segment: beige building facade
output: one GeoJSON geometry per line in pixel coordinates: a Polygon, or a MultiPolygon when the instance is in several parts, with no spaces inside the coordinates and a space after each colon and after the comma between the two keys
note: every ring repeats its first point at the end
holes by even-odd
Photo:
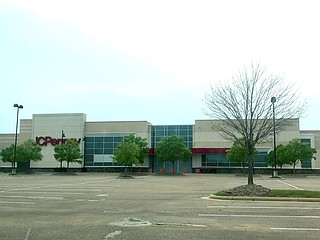
{"type": "MultiPolygon", "coordinates": [[[[82,164],[73,164],[69,167],[87,170],[115,169],[120,167],[113,161],[112,157],[118,143],[126,136],[132,134],[147,139],[150,150],[143,164],[135,167],[141,169],[147,169],[151,172],[166,171],[170,171],[173,167],[179,172],[196,172],[200,170],[205,171],[224,169],[236,169],[242,167],[237,163],[230,163],[226,157],[227,150],[232,146],[232,142],[226,140],[222,138],[219,132],[215,131],[214,125],[221,124],[220,120],[195,120],[195,123],[191,125],[153,125],[147,121],[108,121],[90,122],[86,120],[86,115],[82,113],[66,113],[62,114],[34,114],[32,119],[21,119],[19,124],[18,145],[29,139],[34,140],[42,149],[43,160],[39,162],[31,162],[30,168],[39,169],[56,169],[60,167],[60,163],[54,159],[54,147],[67,139],[71,139],[78,142],[83,156],[82,164]],[[188,148],[190,148],[193,154],[189,162],[177,162],[175,166],[169,165],[172,163],[161,163],[157,161],[154,151],[159,140],[170,135],[177,135],[183,137],[188,148]]],[[[280,133],[276,135],[276,144],[286,144],[292,139],[297,138],[314,148],[318,150],[316,158],[320,158],[320,130],[311,131],[300,130],[299,123],[299,119],[291,119],[293,124],[280,133]]],[[[255,168],[270,169],[266,161],[266,156],[269,151],[273,149],[273,138],[269,138],[262,144],[256,146],[259,154],[255,162],[255,168]]],[[[14,143],[15,134],[0,134],[0,151],[14,143]]],[[[297,169],[320,169],[319,161],[313,159],[297,165],[297,169]]],[[[12,165],[0,161],[0,168],[8,168],[12,165]]],[[[284,166],[289,168],[292,166],[284,166]]]]}

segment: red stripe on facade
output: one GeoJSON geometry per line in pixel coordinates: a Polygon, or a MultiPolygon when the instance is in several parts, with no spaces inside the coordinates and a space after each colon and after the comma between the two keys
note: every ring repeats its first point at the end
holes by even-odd
{"type": "Polygon", "coordinates": [[[228,149],[230,148],[193,148],[189,149],[191,150],[193,154],[226,154],[228,149]]]}
{"type": "MultiPolygon", "coordinates": [[[[190,149],[193,155],[194,154],[225,154],[228,152],[226,151],[230,149],[231,148],[190,148],[190,149]]],[[[149,154],[153,154],[154,153],[154,149],[153,148],[149,148],[149,154]]]]}

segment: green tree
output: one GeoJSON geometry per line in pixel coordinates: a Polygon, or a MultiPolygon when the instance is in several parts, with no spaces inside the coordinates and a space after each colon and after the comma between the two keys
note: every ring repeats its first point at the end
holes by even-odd
{"type": "Polygon", "coordinates": [[[143,138],[139,137],[141,136],[135,136],[134,134],[130,134],[132,135],[126,136],[124,137],[123,142],[130,143],[134,143],[137,145],[138,149],[138,154],[136,157],[138,158],[139,162],[139,163],[143,163],[145,157],[148,152],[149,148],[148,147],[147,139],[143,138]]]}
{"type": "MultiPolygon", "coordinates": [[[[277,146],[276,151],[276,163],[278,167],[279,165],[281,169],[284,166],[282,165],[290,164],[289,158],[286,155],[286,153],[287,147],[281,144],[277,146]]],[[[273,150],[269,152],[267,158],[268,164],[273,167],[274,167],[275,160],[274,157],[274,150],[273,150]]]]}
{"type": "MultiPolygon", "coordinates": [[[[245,168],[245,163],[248,162],[249,156],[248,157],[248,152],[245,146],[245,141],[243,138],[234,142],[232,146],[228,151],[227,154],[227,158],[230,160],[228,161],[242,163],[243,168],[243,172],[245,168]]],[[[256,156],[257,152],[255,148],[254,151],[254,152],[256,156]]]]}
{"type": "Polygon", "coordinates": [[[306,144],[301,143],[300,139],[296,138],[292,140],[286,145],[286,155],[285,153],[286,158],[288,158],[290,164],[293,165],[293,173],[295,173],[295,168],[297,164],[303,160],[314,158],[314,154],[318,153],[317,152],[316,149],[310,147],[305,145],[306,144]]]}
{"type": "Polygon", "coordinates": [[[29,139],[22,144],[17,146],[17,156],[18,156],[20,161],[23,162],[37,161],[41,161],[43,157],[43,156],[41,153],[41,147],[34,142],[33,140],[29,139]]]}
{"type": "Polygon", "coordinates": [[[297,89],[291,84],[286,84],[280,76],[268,74],[265,68],[258,65],[253,65],[249,68],[245,68],[232,78],[232,81],[223,83],[219,82],[214,86],[211,87],[211,91],[205,95],[206,115],[211,118],[219,120],[219,124],[213,124],[213,128],[220,133],[221,137],[234,142],[242,138],[245,140],[245,145],[248,155],[248,185],[253,184],[253,175],[254,149],[257,144],[265,141],[272,136],[274,129],[279,133],[292,124],[291,119],[300,117],[306,109],[306,101],[299,101],[299,97],[297,89]],[[271,102],[271,98],[276,99],[275,105],[275,123],[273,123],[273,108],[271,102]]]}
{"type": "MultiPolygon", "coordinates": [[[[314,158],[314,154],[318,153],[315,149],[305,145],[297,138],[296,138],[292,140],[286,145],[278,145],[276,151],[276,164],[282,168],[282,166],[288,164],[293,166],[293,173],[295,173],[295,169],[297,164],[303,160],[314,158]]],[[[269,165],[274,165],[274,151],[271,151],[268,155],[268,161],[269,165]]]]}
{"type": "Polygon", "coordinates": [[[10,162],[12,165],[12,169],[14,166],[13,167],[14,153],[14,144],[12,144],[12,145],[6,148],[2,149],[0,153],[1,159],[4,162],[10,162]]]}
{"type": "Polygon", "coordinates": [[[183,138],[173,135],[162,139],[157,143],[156,154],[160,162],[164,162],[169,161],[172,163],[172,172],[174,172],[174,162],[178,160],[181,160],[186,161],[190,159],[192,155],[192,152],[188,149],[184,143],[184,142],[183,138]]]}
{"type": "Polygon", "coordinates": [[[114,153],[113,160],[117,162],[117,164],[124,166],[125,166],[124,174],[127,176],[127,167],[132,165],[133,164],[138,164],[139,162],[139,155],[140,153],[138,145],[135,143],[134,142],[122,141],[123,142],[119,143],[114,153]]]}
{"type": "Polygon", "coordinates": [[[82,157],[83,157],[81,153],[80,148],[78,143],[72,140],[67,140],[64,144],[60,144],[56,146],[55,145],[54,152],[55,150],[54,156],[57,161],[61,162],[65,161],[67,164],[67,172],[69,168],[69,163],[75,162],[76,163],[81,163],[82,161],[82,157]]]}
{"type": "MultiPolygon", "coordinates": [[[[16,163],[26,163],[28,162],[30,166],[30,161],[41,161],[43,157],[41,153],[41,147],[36,144],[35,142],[30,139],[23,143],[24,144],[17,145],[16,154],[16,163]]],[[[0,152],[1,160],[4,162],[11,162],[13,168],[14,152],[14,144],[11,145],[11,146],[4,149],[0,152]]]]}

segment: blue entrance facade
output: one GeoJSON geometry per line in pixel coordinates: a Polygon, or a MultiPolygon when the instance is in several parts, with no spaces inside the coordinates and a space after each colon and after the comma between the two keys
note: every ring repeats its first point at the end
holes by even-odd
{"type": "Polygon", "coordinates": [[[151,151],[150,166],[153,172],[172,172],[174,168],[176,172],[192,172],[192,158],[185,162],[181,160],[175,162],[173,167],[172,162],[165,162],[163,163],[159,162],[155,155],[153,154],[153,150],[157,148],[157,143],[162,139],[169,136],[175,135],[183,138],[185,143],[186,147],[191,148],[193,147],[193,125],[155,125],[151,127],[151,151]]]}

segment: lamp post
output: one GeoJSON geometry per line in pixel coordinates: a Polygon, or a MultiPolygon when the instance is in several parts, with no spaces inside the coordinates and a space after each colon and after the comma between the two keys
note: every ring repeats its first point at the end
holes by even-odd
{"type": "Polygon", "coordinates": [[[277,165],[276,156],[277,158],[276,151],[276,132],[275,115],[275,106],[274,106],[276,101],[276,97],[272,97],[271,100],[273,108],[273,136],[274,134],[273,138],[274,152],[274,168],[273,175],[271,176],[276,177],[278,177],[277,169],[277,165]]]}
{"type": "Polygon", "coordinates": [[[62,139],[61,143],[64,143],[64,140],[65,134],[63,130],[61,132],[61,139],[62,139]]]}
{"type": "Polygon", "coordinates": [[[154,172],[155,168],[155,127],[152,131],[152,127],[151,126],[152,136],[152,161],[151,168],[151,172],[154,172]]]}
{"type": "MultiPolygon", "coordinates": [[[[64,140],[65,134],[63,130],[61,132],[61,144],[64,144],[64,140]]],[[[60,170],[62,173],[62,159],[60,162],[60,170]]]]}
{"type": "Polygon", "coordinates": [[[14,151],[14,156],[12,166],[12,174],[16,174],[16,157],[17,143],[17,139],[18,123],[19,113],[19,109],[23,109],[23,105],[14,104],[14,106],[12,106],[17,108],[16,126],[15,138],[14,151]]]}

